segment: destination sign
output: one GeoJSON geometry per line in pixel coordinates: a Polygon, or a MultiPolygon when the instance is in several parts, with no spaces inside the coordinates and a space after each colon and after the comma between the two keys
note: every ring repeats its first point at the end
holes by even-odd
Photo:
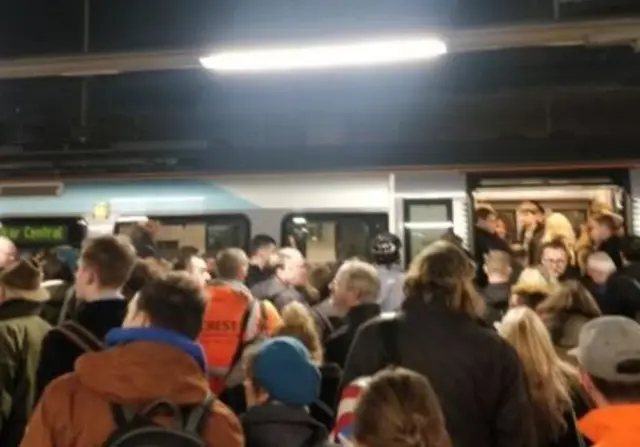
{"type": "Polygon", "coordinates": [[[4,226],[0,227],[0,235],[8,238],[17,244],[31,244],[36,243],[59,244],[66,243],[68,238],[68,231],[67,226],[61,225],[26,225],[22,226],[4,226]]]}

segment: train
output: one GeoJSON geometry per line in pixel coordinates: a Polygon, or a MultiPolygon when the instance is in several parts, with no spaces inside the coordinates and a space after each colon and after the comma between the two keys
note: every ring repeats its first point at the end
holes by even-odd
{"type": "Polygon", "coordinates": [[[536,199],[550,209],[563,212],[577,220],[584,216],[592,200],[606,201],[625,217],[627,231],[640,234],[640,169],[593,169],[474,172],[418,170],[396,170],[365,172],[296,173],[136,179],[108,179],[88,181],[61,181],[0,184],[0,232],[14,240],[20,248],[29,249],[52,245],[79,246],[86,235],[86,218],[98,203],[108,203],[116,219],[115,233],[126,233],[139,222],[151,219],[161,223],[157,237],[159,249],[168,256],[185,246],[193,246],[204,252],[214,252],[228,246],[248,247],[252,235],[268,234],[284,245],[296,245],[313,262],[330,262],[351,257],[367,258],[369,243],[376,234],[387,231],[397,234],[403,242],[403,262],[408,263],[422,247],[448,231],[453,231],[468,246],[472,246],[475,203],[489,203],[515,227],[515,208],[521,200],[536,199]]]}

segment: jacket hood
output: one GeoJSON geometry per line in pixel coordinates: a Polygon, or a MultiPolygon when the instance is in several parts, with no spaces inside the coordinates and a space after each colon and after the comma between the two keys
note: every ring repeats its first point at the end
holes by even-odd
{"type": "Polygon", "coordinates": [[[242,424],[244,429],[247,446],[258,445],[262,447],[276,447],[300,445],[311,446],[323,446],[327,441],[329,436],[325,427],[310,416],[305,408],[290,407],[277,402],[273,402],[250,408],[242,418],[242,424]]]}
{"type": "Polygon", "coordinates": [[[640,405],[618,405],[594,410],[590,412],[578,422],[579,429],[593,442],[596,447],[635,447],[640,446],[640,405]]]}
{"type": "Polygon", "coordinates": [[[177,348],[164,343],[145,341],[136,341],[104,351],[82,355],[75,363],[75,370],[83,385],[109,400],[119,404],[142,405],[161,398],[166,398],[177,404],[191,404],[203,400],[208,391],[208,383],[204,373],[199,365],[191,356],[177,348]]]}

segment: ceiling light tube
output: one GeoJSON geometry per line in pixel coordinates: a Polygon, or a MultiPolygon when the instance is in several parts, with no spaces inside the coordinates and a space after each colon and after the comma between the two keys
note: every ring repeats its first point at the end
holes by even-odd
{"type": "Polygon", "coordinates": [[[354,42],[349,44],[322,45],[303,47],[279,48],[242,51],[225,51],[216,53],[200,58],[201,65],[210,70],[218,72],[250,72],[316,69],[340,67],[351,67],[412,62],[432,59],[447,53],[447,47],[444,41],[431,37],[354,42]]]}

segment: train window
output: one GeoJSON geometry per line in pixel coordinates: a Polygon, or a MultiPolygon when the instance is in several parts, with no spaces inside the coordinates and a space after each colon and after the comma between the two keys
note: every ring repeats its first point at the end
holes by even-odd
{"type": "MultiPolygon", "coordinates": [[[[173,259],[178,255],[180,248],[188,246],[195,247],[201,252],[216,252],[227,247],[238,247],[246,250],[249,244],[250,234],[250,222],[245,215],[211,215],[209,216],[187,216],[183,217],[155,216],[149,216],[149,219],[155,220],[160,224],[156,239],[161,256],[167,259],[173,259]]],[[[116,228],[116,233],[131,234],[135,223],[119,223],[116,228]]]]}
{"type": "Polygon", "coordinates": [[[451,200],[404,200],[404,222],[405,260],[407,264],[426,246],[439,238],[448,230],[453,229],[453,205],[451,200]]]}
{"type": "Polygon", "coordinates": [[[68,245],[79,249],[86,235],[86,227],[80,223],[79,218],[5,218],[1,220],[0,235],[7,237],[13,241],[21,252],[33,254],[41,250],[63,245],[68,245]]]}
{"type": "Polygon", "coordinates": [[[304,254],[308,261],[314,263],[333,262],[354,257],[369,259],[369,248],[372,238],[388,229],[388,216],[384,213],[332,214],[304,214],[286,215],[282,223],[282,241],[283,245],[296,247],[304,254]]]}

